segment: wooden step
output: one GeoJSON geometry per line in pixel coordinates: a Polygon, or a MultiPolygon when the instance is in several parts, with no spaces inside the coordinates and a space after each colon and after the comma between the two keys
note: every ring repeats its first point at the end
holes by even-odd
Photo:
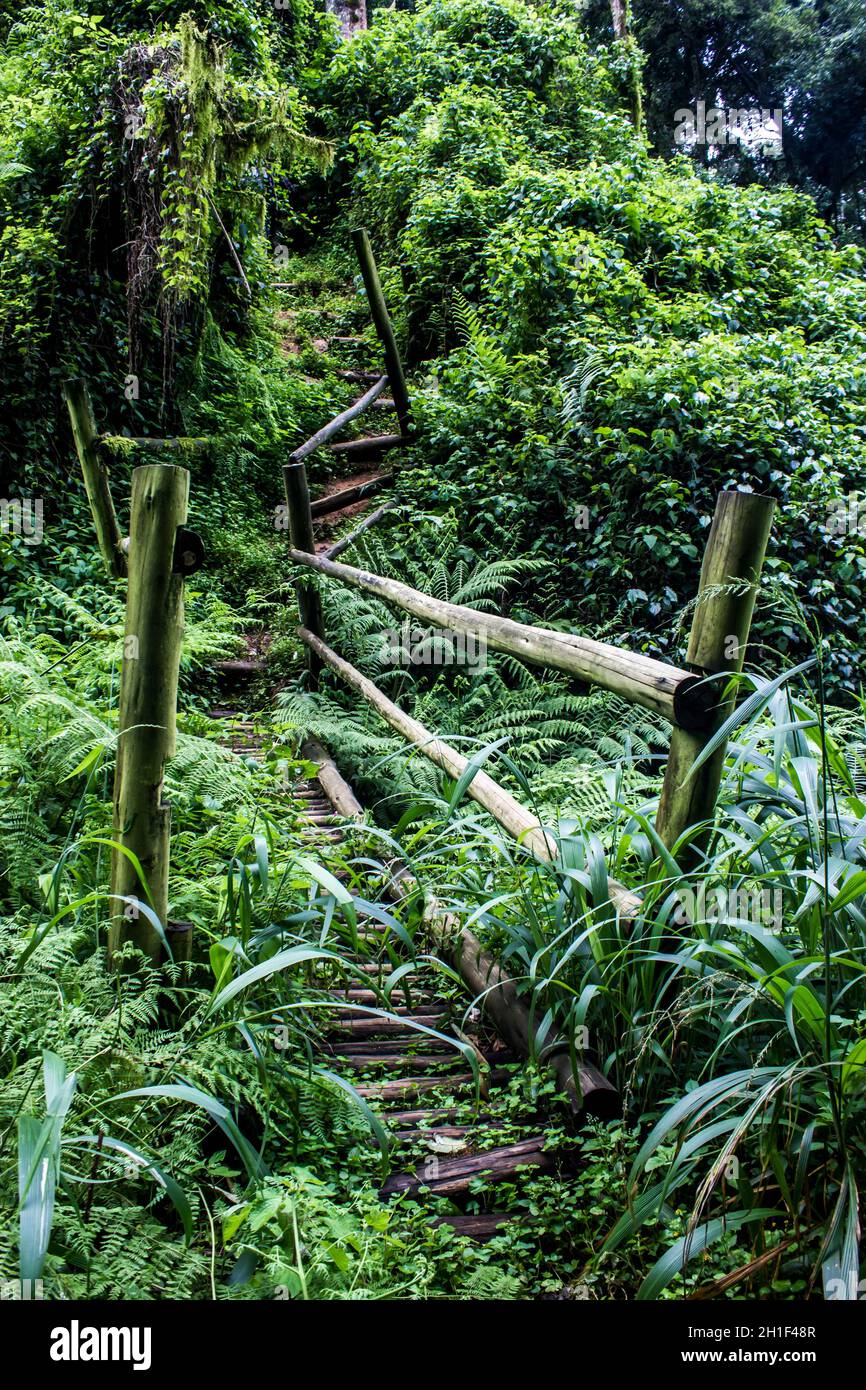
{"type": "Polygon", "coordinates": [[[236,679],[251,678],[265,670],[265,663],[259,659],[229,659],[214,663],[214,669],[224,676],[236,679]]]}
{"type": "Polygon", "coordinates": [[[311,505],[311,513],[314,519],[336,512],[372,496],[393,483],[394,477],[391,472],[369,478],[365,481],[316,499],[311,505]]]}
{"type": "MultiPolygon", "coordinates": [[[[428,995],[416,995],[417,1008],[408,1010],[404,1003],[391,1005],[380,1004],[381,996],[371,989],[351,985],[345,990],[334,989],[330,991],[333,998],[338,999],[346,1004],[355,1003],[359,1004],[368,1003],[375,1006],[388,1007],[390,1012],[408,1014],[414,1012],[421,1014],[432,1012],[442,1013],[446,1007],[428,995]]],[[[393,997],[403,1000],[405,996],[399,986],[393,997]]]]}
{"type": "Polygon", "coordinates": [[[404,435],[397,433],[377,436],[369,436],[353,440],[337,442],[327,445],[328,450],[335,455],[352,458],[359,458],[375,457],[382,453],[401,446],[410,442],[404,435]]]}
{"type": "Polygon", "coordinates": [[[381,379],[382,372],[378,370],[374,371],[359,369],[340,369],[335,374],[343,379],[354,382],[369,383],[375,383],[381,379]]]}
{"type": "Polygon", "coordinates": [[[341,1069],[360,1070],[389,1069],[393,1071],[425,1072],[438,1070],[443,1072],[441,1085],[449,1084],[449,1077],[444,1074],[449,1066],[465,1065],[465,1057],[462,1053],[454,1052],[407,1054],[377,1053],[369,1052],[354,1054],[336,1053],[333,1060],[341,1069]]]}
{"type": "Polygon", "coordinates": [[[440,1121],[447,1121],[453,1119],[457,1112],[453,1109],[428,1110],[422,1109],[392,1112],[387,1117],[389,1124],[406,1125],[428,1121],[433,1125],[440,1121]]]}
{"type": "MultiPolygon", "coordinates": [[[[475,1079],[471,1072],[466,1072],[428,1077],[412,1077],[404,1079],[385,1080],[374,1083],[363,1083],[356,1086],[357,1092],[366,1098],[386,1103],[390,1101],[408,1100],[416,1096],[429,1091],[445,1089],[452,1093],[467,1089],[474,1095],[476,1087],[475,1079]]],[[[488,1085],[498,1085],[508,1078],[508,1072],[501,1070],[491,1070],[487,1076],[488,1085]]]]}
{"type": "Polygon", "coordinates": [[[439,1160],[437,1174],[424,1173],[424,1165],[414,1173],[390,1175],[380,1191],[382,1196],[416,1191],[423,1186],[438,1195],[452,1197],[467,1191],[472,1181],[482,1174],[500,1178],[511,1176],[522,1167],[528,1166],[545,1171],[552,1171],[556,1165],[556,1155],[544,1151],[544,1136],[537,1136],[531,1139],[473,1154],[463,1154],[439,1160]]]}
{"type": "Polygon", "coordinates": [[[339,1019],[330,1031],[333,1035],[362,1040],[378,1036],[399,1038],[406,1042],[425,1037],[419,1031],[408,1026],[411,1022],[415,1022],[426,1028],[434,1027],[444,1016],[432,1010],[429,1014],[399,1015],[397,1020],[365,1016],[348,1019],[339,1019]]]}
{"type": "Polygon", "coordinates": [[[511,1213],[492,1213],[470,1214],[462,1213],[458,1215],[449,1215],[433,1218],[431,1224],[435,1226],[447,1225],[460,1234],[472,1239],[487,1240],[502,1232],[504,1228],[516,1219],[511,1213]]]}
{"type": "Polygon", "coordinates": [[[505,1126],[505,1122],[482,1118],[475,1124],[440,1124],[424,1127],[419,1126],[405,1127],[393,1131],[394,1137],[404,1142],[425,1142],[440,1136],[447,1138],[457,1138],[466,1140],[467,1151],[480,1140],[496,1131],[501,1131],[505,1126]]]}
{"type": "Polygon", "coordinates": [[[450,1057],[463,1056],[447,1038],[433,1038],[425,1034],[409,1031],[406,1035],[378,1040],[363,1039],[359,1041],[332,1041],[328,1043],[328,1051],[332,1056],[361,1058],[370,1056],[397,1059],[421,1055],[442,1054],[450,1057]],[[407,1050],[413,1045],[417,1046],[420,1050],[418,1054],[413,1054],[407,1050]]]}
{"type": "Polygon", "coordinates": [[[472,1074],[467,1072],[450,1075],[446,1078],[441,1076],[427,1077],[412,1077],[404,1079],[387,1080],[369,1084],[358,1084],[355,1089],[365,1098],[385,1102],[393,1100],[407,1100],[429,1091],[446,1088],[452,1092],[469,1086],[474,1090],[475,1083],[472,1074]]]}

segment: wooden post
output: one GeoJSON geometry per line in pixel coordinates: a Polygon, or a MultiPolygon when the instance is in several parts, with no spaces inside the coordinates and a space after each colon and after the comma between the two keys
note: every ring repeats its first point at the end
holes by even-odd
{"type": "Polygon", "coordinates": [[[411,430],[411,412],[402,364],[368,235],[365,229],[359,228],[352,232],[353,240],[361,271],[374,324],[383,347],[386,369],[402,434],[407,435],[411,430]]]}
{"type": "MultiPolygon", "coordinates": [[[[290,537],[292,549],[315,555],[315,542],[306,468],[303,461],[286,463],[283,469],[290,537]]],[[[324,629],[321,599],[317,590],[311,585],[298,581],[296,587],[301,625],[320,638],[324,638],[324,629]]],[[[318,689],[322,663],[318,656],[312,649],[308,648],[308,668],[310,689],[314,691],[318,689]]]]}
{"type": "Polygon", "coordinates": [[[91,401],[86,382],[81,377],[65,382],[64,390],[77,451],[96,530],[99,549],[109,574],[115,578],[121,578],[126,572],[125,558],[121,550],[121,535],[109,487],[107,471],[99,452],[99,436],[96,428],[91,401]]]}
{"type": "MultiPolygon", "coordinates": [[[[706,546],[686,660],[687,667],[701,674],[732,673],[742,670],[760,574],[769,537],[775,504],[772,498],[758,494],[732,491],[720,493],[706,546]],[[738,581],[746,581],[738,589],[728,588],[738,581]]],[[[735,697],[722,698],[725,680],[713,682],[717,691],[712,719],[707,729],[696,732],[674,726],[655,827],[669,849],[686,829],[712,817],[717,799],[726,750],[722,746],[693,776],[685,780],[700,752],[734,707],[735,697]]],[[[694,864],[707,834],[690,843],[685,859],[694,864]]]]}
{"type": "MultiPolygon", "coordinates": [[[[167,932],[170,808],[163,800],[164,767],[175,751],[177,688],[184,613],[184,550],[178,547],[187,514],[190,474],[176,465],[154,464],[133,470],[128,557],[129,577],[121,683],[114,809],[114,838],[137,857],[147,882],[147,898],[128,856],[115,849],[112,854],[111,894],[146,902],[167,932]]],[[[131,941],[157,963],[164,951],[159,933],[134,903],[126,908],[113,897],[109,947],[110,961],[124,942],[131,941]]]]}

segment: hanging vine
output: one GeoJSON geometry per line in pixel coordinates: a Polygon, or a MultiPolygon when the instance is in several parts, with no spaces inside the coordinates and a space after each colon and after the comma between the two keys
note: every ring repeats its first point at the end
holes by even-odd
{"type": "Polygon", "coordinates": [[[130,372],[134,372],[141,355],[141,316],[156,300],[163,337],[164,383],[168,384],[178,329],[186,316],[201,315],[209,300],[216,248],[222,239],[246,292],[250,293],[233,224],[254,202],[263,215],[263,200],[257,188],[263,163],[274,156],[301,166],[326,168],[332,160],[331,146],[304,134],[298,123],[303,114],[295,92],[264,80],[240,80],[227,69],[224,47],[186,17],[176,32],[157,44],[136,44],[125,52],[120,62],[114,98],[121,127],[124,203],[127,233],[127,312],[130,372]]]}

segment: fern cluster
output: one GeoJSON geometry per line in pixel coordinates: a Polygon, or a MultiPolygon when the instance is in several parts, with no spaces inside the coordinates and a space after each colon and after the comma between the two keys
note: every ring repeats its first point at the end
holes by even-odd
{"type": "MultiPolygon", "coordinates": [[[[322,585],[326,632],[335,648],[375,682],[407,712],[469,756],[478,747],[498,742],[532,783],[535,800],[546,813],[604,820],[609,801],[603,789],[603,769],[621,764],[632,770],[657,755],[666,745],[667,729],[654,715],[602,691],[579,692],[561,675],[528,668],[515,658],[487,650],[478,670],[456,664],[397,664],[392,659],[402,620],[381,600],[355,589],[322,585]]],[[[409,544],[404,520],[396,513],[389,526],[365,533],[354,545],[352,563],[377,574],[397,578],[438,599],[496,614],[515,604],[525,615],[528,590],[544,582],[548,563],[534,557],[481,561],[461,539],[456,516],[414,517],[409,544]]],[[[279,696],[277,720],[284,733],[299,738],[314,731],[337,751],[342,764],[372,797],[396,806],[415,795],[431,795],[441,784],[441,775],[422,756],[412,755],[378,718],[334,681],[315,697],[285,689],[279,696]]],[[[629,788],[650,787],[652,776],[630,771],[629,788]]],[[[501,767],[496,774],[509,783],[511,774],[501,767]]]]}

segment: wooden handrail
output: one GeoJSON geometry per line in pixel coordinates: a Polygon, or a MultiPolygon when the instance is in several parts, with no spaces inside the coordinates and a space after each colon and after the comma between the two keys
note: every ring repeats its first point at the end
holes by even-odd
{"type": "MultiPolygon", "coordinates": [[[[549,1024],[539,1040],[538,1023],[525,998],[518,994],[516,983],[483,947],[477,936],[460,922],[456,914],[446,911],[431,892],[424,891],[404,861],[398,860],[389,867],[394,868],[385,889],[397,903],[417,892],[424,898],[424,919],[437,948],[448,958],[490,1018],[502,1038],[524,1057],[535,1055],[552,1072],[556,1088],[567,1097],[574,1111],[582,1110],[601,1118],[615,1118],[623,1109],[618,1092],[604,1074],[582,1055],[573,1057],[566,1041],[549,1024]]],[[[361,824],[364,818],[363,807],[326,749],[312,737],[301,746],[301,755],[316,764],[318,781],[336,813],[361,824]]]]}
{"type": "Polygon", "coordinates": [[[507,652],[533,664],[550,667],[609,690],[626,699],[659,713],[678,726],[697,730],[707,726],[716,694],[700,677],[649,657],[586,638],[526,624],[432,598],[405,584],[293,548],[290,552],[292,561],[374,595],[434,625],[480,638],[492,649],[507,652]]]}
{"type": "Polygon", "coordinates": [[[383,391],[388,383],[388,377],[382,375],[370,389],[349,407],[331,420],[294,451],[290,457],[290,462],[300,462],[325,444],[369,407],[383,391]]]}
{"type": "Polygon", "coordinates": [[[208,451],[214,444],[210,437],[185,437],[181,436],[168,438],[144,436],[133,436],[102,434],[97,437],[96,446],[101,452],[114,457],[122,457],[128,453],[143,451],[188,455],[202,454],[208,451]]]}
{"type": "Polygon", "coordinates": [[[365,517],[354,530],[338,540],[321,553],[324,558],[333,560],[355,542],[360,536],[374,525],[393,508],[394,503],[386,503],[365,517]]]}
{"type": "Polygon", "coordinates": [[[400,355],[368,235],[365,229],[359,227],[352,234],[372,318],[383,349],[386,368],[390,382],[401,434],[405,436],[411,432],[411,414],[408,394],[400,355]]]}
{"type": "MultiPolygon", "coordinates": [[[[459,778],[469,765],[468,759],[402,710],[380,691],[376,685],[307,628],[299,627],[298,636],[323,664],[333,671],[368,702],[387,723],[453,778],[459,778]]],[[[487,811],[511,835],[542,862],[554,862],[558,855],[556,840],[542,826],[540,821],[483,770],[478,770],[468,785],[467,794],[487,811]]],[[[641,899],[615,880],[609,878],[608,886],[611,902],[622,917],[632,920],[641,913],[641,899]]]]}

